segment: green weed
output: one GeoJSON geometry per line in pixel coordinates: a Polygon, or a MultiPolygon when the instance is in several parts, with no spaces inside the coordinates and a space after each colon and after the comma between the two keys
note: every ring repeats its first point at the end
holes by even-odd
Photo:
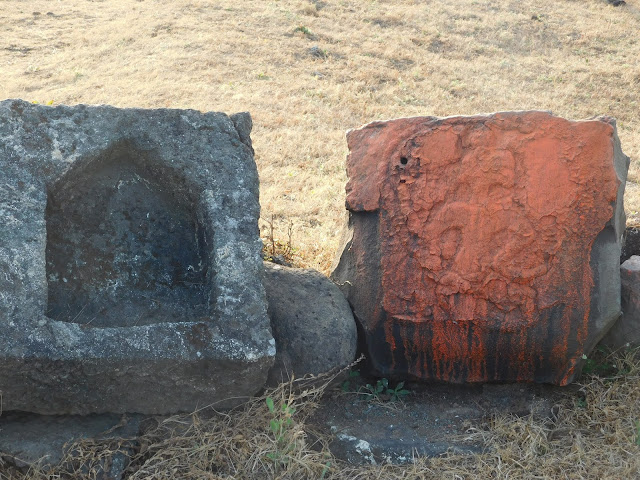
{"type": "Polygon", "coordinates": [[[609,377],[620,373],[615,365],[611,361],[610,355],[604,347],[600,346],[593,351],[589,357],[583,355],[582,357],[585,362],[582,372],[583,375],[588,375],[604,377],[609,377]]]}
{"type": "Polygon", "coordinates": [[[385,401],[394,402],[400,400],[411,392],[404,388],[404,382],[399,382],[394,388],[390,388],[388,379],[382,378],[377,381],[375,385],[367,384],[360,389],[360,393],[366,396],[371,400],[385,401]]]}
{"type": "Polygon", "coordinates": [[[276,408],[273,399],[267,396],[266,403],[269,411],[272,415],[269,424],[269,428],[274,436],[276,446],[276,450],[272,452],[268,452],[265,456],[275,463],[286,465],[290,459],[290,455],[295,447],[295,441],[291,439],[290,430],[293,421],[292,417],[296,409],[283,402],[280,409],[276,408]]]}
{"type": "Polygon", "coordinates": [[[272,215],[270,220],[260,218],[264,223],[261,229],[265,233],[262,233],[263,245],[263,256],[264,260],[276,263],[280,263],[291,266],[295,263],[295,257],[299,249],[294,247],[292,242],[294,227],[293,221],[288,221],[287,232],[287,241],[282,241],[275,237],[275,224],[276,220],[275,215],[272,215]]]}
{"type": "Polygon", "coordinates": [[[299,32],[303,33],[306,36],[310,38],[314,37],[313,33],[305,26],[303,25],[299,26],[294,30],[294,33],[299,32]]]}
{"type": "Polygon", "coordinates": [[[346,393],[352,390],[354,378],[355,379],[360,377],[360,372],[356,370],[354,370],[349,372],[349,376],[347,380],[346,380],[342,383],[341,388],[342,392],[346,393]]]}

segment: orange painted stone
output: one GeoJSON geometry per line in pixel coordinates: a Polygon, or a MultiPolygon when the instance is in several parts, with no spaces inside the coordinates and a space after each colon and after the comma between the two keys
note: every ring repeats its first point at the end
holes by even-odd
{"type": "Polygon", "coordinates": [[[531,381],[568,385],[580,371],[584,357],[620,316],[619,244],[625,223],[622,198],[629,159],[621,152],[613,118],[574,122],[543,112],[510,112],[478,116],[441,118],[419,117],[372,123],[348,133],[347,205],[350,215],[346,244],[332,276],[344,291],[362,328],[371,364],[379,375],[454,382],[531,381]]]}

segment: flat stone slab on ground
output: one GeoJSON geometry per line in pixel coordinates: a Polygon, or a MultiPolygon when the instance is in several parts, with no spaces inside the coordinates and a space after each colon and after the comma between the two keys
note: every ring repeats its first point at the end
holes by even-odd
{"type": "MultiPolygon", "coordinates": [[[[129,415],[125,416],[113,414],[92,415],[84,416],[49,416],[20,412],[4,412],[0,418],[0,455],[6,462],[19,468],[26,468],[30,465],[35,464],[45,467],[58,464],[63,457],[65,444],[82,439],[134,438],[139,434],[140,422],[144,418],[140,415],[129,415]]],[[[118,472],[111,470],[111,474],[114,478],[118,472]]]]}
{"type": "Polygon", "coordinates": [[[106,412],[131,412],[162,414],[189,411],[219,401],[221,407],[238,403],[262,388],[275,355],[262,279],[263,271],[259,233],[258,177],[250,140],[251,120],[248,114],[202,113],[190,110],[120,109],[108,106],[45,107],[18,100],[0,101],[0,389],[4,410],[20,410],[48,414],[82,414],[106,412]]]}
{"type": "MultiPolygon", "coordinates": [[[[533,415],[537,418],[553,417],[552,409],[561,398],[579,392],[577,387],[561,387],[525,384],[463,386],[446,384],[430,385],[411,383],[405,385],[411,393],[399,401],[391,401],[387,396],[376,399],[353,393],[365,385],[365,379],[359,378],[351,382],[349,394],[337,388],[326,392],[318,402],[318,408],[305,422],[309,437],[307,441],[312,442],[316,433],[325,434],[333,438],[329,448],[337,458],[356,464],[410,463],[414,456],[435,457],[449,452],[475,454],[482,452],[486,447],[479,435],[470,435],[470,430],[482,428],[483,422],[495,415],[509,414],[519,416],[533,415]]],[[[139,435],[167,417],[132,415],[47,416],[20,412],[4,412],[0,418],[0,464],[18,465],[22,472],[32,463],[42,460],[42,466],[55,465],[61,461],[64,443],[82,439],[94,439],[101,445],[104,440],[120,438],[128,440],[124,445],[133,445],[133,455],[140,442],[139,435]]],[[[130,452],[105,463],[112,478],[117,478],[127,467],[130,452]]],[[[109,451],[92,449],[91,458],[108,458],[109,451]]],[[[75,468],[85,468],[77,456],[79,450],[73,450],[75,468]]],[[[189,429],[189,416],[181,416],[180,423],[184,429],[189,429]]],[[[206,416],[206,410],[200,413],[206,416]]]]}
{"type": "Polygon", "coordinates": [[[341,257],[331,277],[344,291],[364,332],[369,359],[377,376],[392,378],[428,379],[451,382],[544,382],[567,385],[580,373],[584,354],[588,354],[620,316],[620,241],[625,225],[623,194],[629,159],[622,153],[612,118],[572,122],[544,112],[507,112],[488,115],[443,118],[419,117],[372,123],[348,133],[347,188],[349,227],[341,257]]]}
{"type": "Polygon", "coordinates": [[[552,386],[526,384],[462,386],[454,385],[428,385],[412,383],[407,386],[412,393],[399,401],[378,400],[354,393],[335,393],[324,398],[308,423],[321,432],[335,435],[330,447],[333,455],[354,464],[411,463],[414,457],[436,457],[448,452],[472,454],[482,453],[486,445],[477,436],[470,435],[468,429],[478,425],[493,415],[501,414],[550,416],[553,405],[560,396],[567,394],[567,390],[552,386]]]}

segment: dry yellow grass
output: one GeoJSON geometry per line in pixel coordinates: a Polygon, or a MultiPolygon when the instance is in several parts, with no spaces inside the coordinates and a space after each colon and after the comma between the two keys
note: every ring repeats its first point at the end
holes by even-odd
{"type": "MultiPolygon", "coordinates": [[[[403,116],[468,114],[515,109],[544,109],[575,120],[602,114],[616,116],[624,150],[632,157],[631,180],[640,182],[640,0],[627,0],[627,6],[614,8],[602,0],[455,0],[321,0],[218,0],[123,0],[68,2],[3,0],[0,5],[0,98],[18,97],[43,103],[105,103],[125,107],[168,107],[232,112],[250,110],[254,119],[253,139],[261,178],[261,202],[265,219],[275,215],[278,235],[284,237],[289,220],[294,222],[294,245],[299,248],[299,264],[329,272],[344,217],[345,153],[344,131],[370,121],[403,116]]],[[[626,205],[632,221],[640,219],[640,196],[634,183],[626,205]]]]}

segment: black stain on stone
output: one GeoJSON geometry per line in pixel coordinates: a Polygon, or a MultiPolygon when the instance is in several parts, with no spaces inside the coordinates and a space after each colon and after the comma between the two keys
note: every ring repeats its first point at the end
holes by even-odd
{"type": "Polygon", "coordinates": [[[190,330],[187,334],[187,340],[195,347],[199,349],[203,349],[210,345],[212,340],[212,336],[209,329],[205,323],[200,322],[193,325],[190,330]]]}

